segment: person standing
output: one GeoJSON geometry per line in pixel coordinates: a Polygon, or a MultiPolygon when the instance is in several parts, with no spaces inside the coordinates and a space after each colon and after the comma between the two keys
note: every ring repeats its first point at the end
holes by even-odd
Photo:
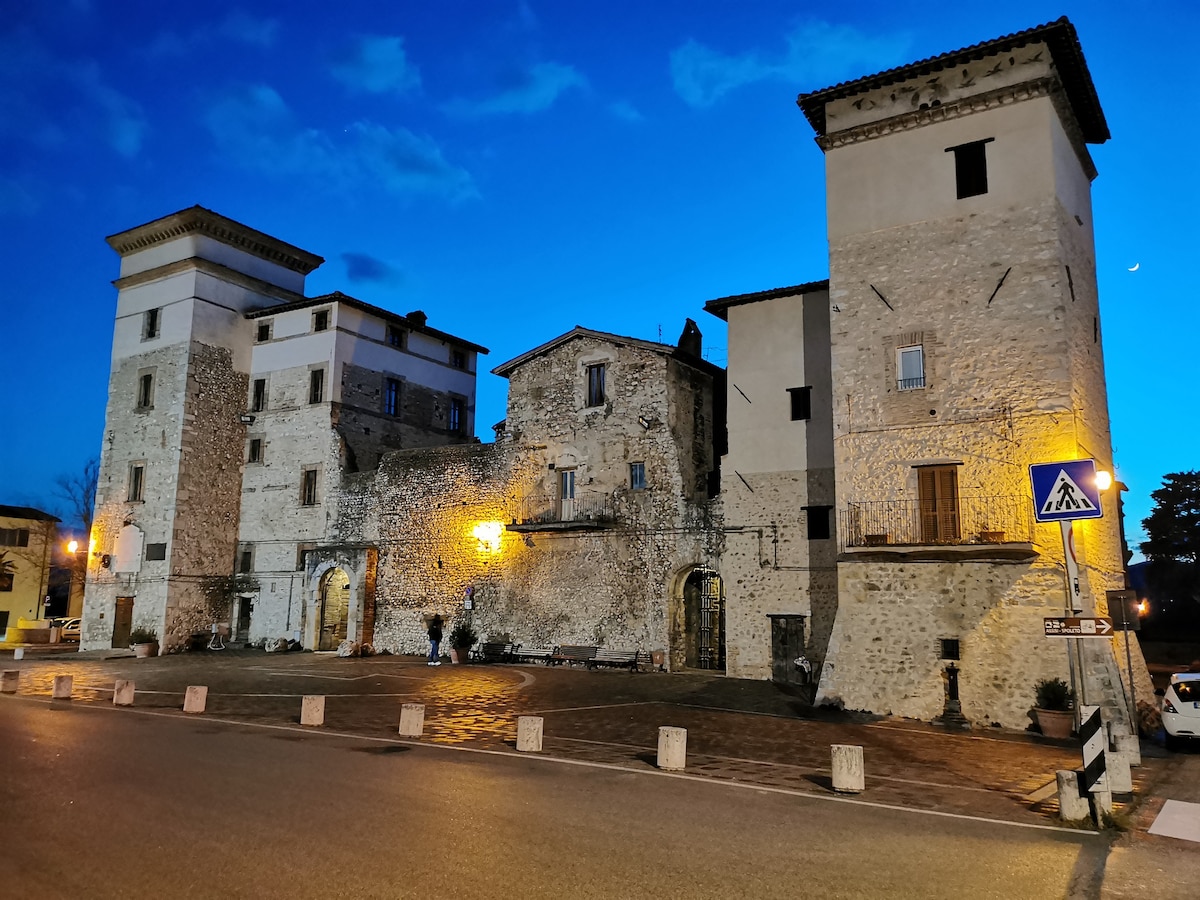
{"type": "Polygon", "coordinates": [[[439,646],[442,639],[442,620],[440,615],[435,615],[429,624],[427,632],[430,643],[430,648],[428,666],[437,666],[441,665],[439,657],[439,646]]]}

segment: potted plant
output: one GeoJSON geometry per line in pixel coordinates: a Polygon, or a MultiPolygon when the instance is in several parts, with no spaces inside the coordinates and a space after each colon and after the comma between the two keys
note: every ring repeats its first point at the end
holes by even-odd
{"type": "Polygon", "coordinates": [[[469,623],[465,621],[459,621],[450,632],[449,641],[451,648],[451,661],[456,664],[467,662],[470,648],[477,642],[478,636],[469,623]]]}
{"type": "Polygon", "coordinates": [[[1074,695],[1068,684],[1061,678],[1039,680],[1035,686],[1035,719],[1043,734],[1048,737],[1063,739],[1069,738],[1074,727],[1074,695]]]}
{"type": "Polygon", "coordinates": [[[133,630],[130,635],[130,645],[137,658],[145,658],[157,655],[159,649],[158,638],[156,632],[140,627],[133,630]]]}

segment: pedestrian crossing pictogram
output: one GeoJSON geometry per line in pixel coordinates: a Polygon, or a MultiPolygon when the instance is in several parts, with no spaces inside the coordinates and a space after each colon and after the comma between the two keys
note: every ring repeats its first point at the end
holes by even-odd
{"type": "Polygon", "coordinates": [[[1030,465],[1031,482],[1033,488],[1036,520],[1041,522],[1093,518],[1100,518],[1103,514],[1098,490],[1096,486],[1095,463],[1090,459],[1030,465]]]}

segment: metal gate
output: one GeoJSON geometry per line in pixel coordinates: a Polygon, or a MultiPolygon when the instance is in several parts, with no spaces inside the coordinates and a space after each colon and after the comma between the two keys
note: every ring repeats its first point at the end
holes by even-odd
{"type": "Polygon", "coordinates": [[[697,625],[697,667],[704,669],[725,669],[725,647],[724,634],[725,630],[723,592],[720,576],[713,571],[701,569],[692,574],[699,576],[700,588],[697,625]]]}

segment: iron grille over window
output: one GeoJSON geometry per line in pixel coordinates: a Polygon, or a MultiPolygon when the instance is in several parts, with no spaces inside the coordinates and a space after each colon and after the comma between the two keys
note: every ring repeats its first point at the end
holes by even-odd
{"type": "Polygon", "coordinates": [[[897,362],[898,378],[897,385],[899,390],[908,390],[924,388],[926,384],[925,376],[923,346],[915,346],[903,347],[897,350],[897,362]]]}

